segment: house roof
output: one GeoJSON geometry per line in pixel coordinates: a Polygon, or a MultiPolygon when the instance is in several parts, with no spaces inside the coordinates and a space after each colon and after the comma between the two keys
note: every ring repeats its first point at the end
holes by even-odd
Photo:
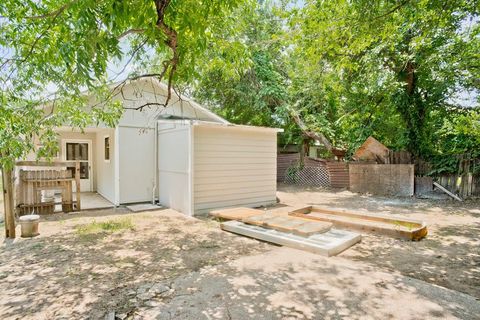
{"type": "Polygon", "coordinates": [[[279,132],[283,132],[284,130],[280,128],[276,128],[259,126],[241,125],[228,123],[226,124],[213,123],[209,122],[198,121],[193,123],[193,125],[197,126],[210,127],[229,127],[236,128],[249,131],[264,131],[279,132]]]}
{"type": "MultiPolygon", "coordinates": [[[[214,126],[235,127],[243,130],[283,132],[283,129],[245,125],[233,124],[206,108],[202,106],[189,97],[179,94],[175,90],[168,105],[155,111],[150,110],[153,119],[160,121],[177,121],[181,122],[188,121],[196,126],[214,126]]],[[[116,99],[122,100],[127,110],[134,110],[139,108],[147,102],[158,103],[158,107],[165,101],[168,90],[168,86],[157,79],[153,77],[144,77],[134,80],[120,81],[109,85],[109,89],[114,90],[113,97],[116,99]]],[[[93,105],[98,102],[93,94],[87,91],[81,93],[89,98],[89,104],[93,105]]]]}
{"type": "MultiPolygon", "coordinates": [[[[121,95],[122,100],[131,108],[139,107],[146,102],[159,102],[159,105],[165,101],[168,91],[168,86],[157,79],[153,77],[145,77],[140,79],[117,82],[110,85],[110,88],[119,92],[114,93],[115,96],[121,95]],[[136,87],[133,91],[134,95],[131,100],[122,93],[119,88],[124,89],[130,87],[136,87]],[[139,93],[145,99],[138,99],[139,93]],[[138,87],[142,87],[141,91],[138,87]]],[[[229,122],[208,109],[202,106],[193,100],[191,98],[173,91],[168,105],[160,110],[154,117],[158,119],[185,119],[211,121],[228,124],[229,122]]]]}

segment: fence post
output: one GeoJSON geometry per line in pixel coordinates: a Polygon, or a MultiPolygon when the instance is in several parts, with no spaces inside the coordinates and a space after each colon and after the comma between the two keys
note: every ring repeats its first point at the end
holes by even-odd
{"type": "Polygon", "coordinates": [[[13,170],[9,169],[7,171],[4,167],[2,170],[3,188],[4,207],[5,223],[5,233],[6,237],[14,239],[16,235],[15,232],[15,219],[14,208],[13,187],[12,174],[13,170]]]}
{"type": "Polygon", "coordinates": [[[77,161],[75,163],[75,174],[76,192],[76,207],[77,211],[79,211],[81,210],[80,187],[80,163],[81,162],[77,161]]]}

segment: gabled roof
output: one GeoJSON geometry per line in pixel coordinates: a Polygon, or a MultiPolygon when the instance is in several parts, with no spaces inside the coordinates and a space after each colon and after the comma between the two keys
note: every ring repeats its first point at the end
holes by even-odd
{"type": "MultiPolygon", "coordinates": [[[[156,119],[181,119],[190,120],[211,121],[229,125],[229,122],[196,102],[190,98],[183,95],[179,95],[177,92],[172,90],[170,100],[168,106],[162,108],[156,115],[156,119]]],[[[122,89],[127,89],[130,87],[135,87],[133,90],[134,96],[130,99],[119,92],[115,93],[116,96],[120,96],[124,103],[132,108],[137,107],[143,103],[148,102],[159,102],[159,105],[165,101],[168,90],[168,86],[157,79],[153,77],[145,77],[140,79],[115,83],[109,86],[113,90],[120,90],[120,84],[122,89]],[[141,86],[142,92],[137,92],[141,86]],[[138,98],[138,95],[141,95],[143,99],[138,98]]]]}

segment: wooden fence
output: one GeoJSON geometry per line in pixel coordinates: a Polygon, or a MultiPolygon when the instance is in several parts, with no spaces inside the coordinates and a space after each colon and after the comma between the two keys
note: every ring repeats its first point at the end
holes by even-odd
{"type": "Polygon", "coordinates": [[[71,171],[65,168],[72,166],[72,163],[62,162],[54,162],[50,163],[44,162],[20,161],[16,165],[21,168],[18,172],[18,183],[16,187],[16,206],[18,215],[29,214],[33,212],[40,214],[46,214],[53,213],[56,205],[62,205],[62,212],[70,212],[74,210],[80,210],[80,166],[79,162],[75,162],[75,176],[71,171]],[[57,202],[53,199],[43,196],[44,192],[49,191],[61,191],[61,201],[57,202]],[[73,183],[76,187],[76,197],[75,202],[73,199],[73,183]],[[42,167],[48,167],[47,171],[42,167]]]}
{"type": "Polygon", "coordinates": [[[458,166],[455,173],[432,173],[434,168],[431,163],[420,159],[414,159],[410,153],[406,151],[390,151],[389,156],[389,162],[392,164],[406,164],[410,163],[415,165],[415,174],[417,177],[430,176],[436,181],[447,189],[463,198],[475,197],[480,196],[480,158],[476,158],[470,153],[459,154],[455,156],[458,162],[458,166]]]}
{"type": "Polygon", "coordinates": [[[326,164],[330,176],[331,186],[333,188],[349,188],[350,183],[349,172],[349,163],[345,162],[341,162],[328,161],[326,164]]]}
{"type": "Polygon", "coordinates": [[[435,178],[435,180],[450,191],[458,195],[462,198],[476,197],[480,196],[480,175],[474,175],[470,173],[460,175],[456,174],[443,174],[435,178]]]}
{"type": "Polygon", "coordinates": [[[283,182],[285,178],[286,173],[289,167],[298,163],[300,159],[300,153],[296,152],[298,153],[278,153],[277,156],[277,182],[283,182]]]}
{"type": "Polygon", "coordinates": [[[313,186],[340,188],[348,188],[349,184],[348,162],[328,161],[306,157],[303,160],[303,165],[299,167],[300,159],[300,153],[279,153],[277,156],[277,182],[284,182],[293,184],[313,186]]]}

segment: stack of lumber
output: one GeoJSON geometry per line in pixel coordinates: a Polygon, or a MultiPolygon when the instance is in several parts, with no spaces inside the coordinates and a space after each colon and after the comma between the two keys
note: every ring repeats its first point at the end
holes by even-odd
{"type": "Polygon", "coordinates": [[[212,211],[210,213],[211,216],[221,219],[228,220],[239,220],[253,216],[260,215],[264,213],[265,212],[261,210],[242,207],[239,207],[235,208],[229,208],[212,211]]]}
{"type": "Polygon", "coordinates": [[[274,215],[265,213],[261,210],[248,208],[243,208],[232,208],[213,211],[210,213],[212,216],[226,220],[236,220],[248,224],[271,229],[274,229],[278,231],[291,233],[303,236],[309,236],[316,233],[323,233],[329,231],[333,225],[327,222],[313,221],[306,219],[285,215],[274,215]]]}

